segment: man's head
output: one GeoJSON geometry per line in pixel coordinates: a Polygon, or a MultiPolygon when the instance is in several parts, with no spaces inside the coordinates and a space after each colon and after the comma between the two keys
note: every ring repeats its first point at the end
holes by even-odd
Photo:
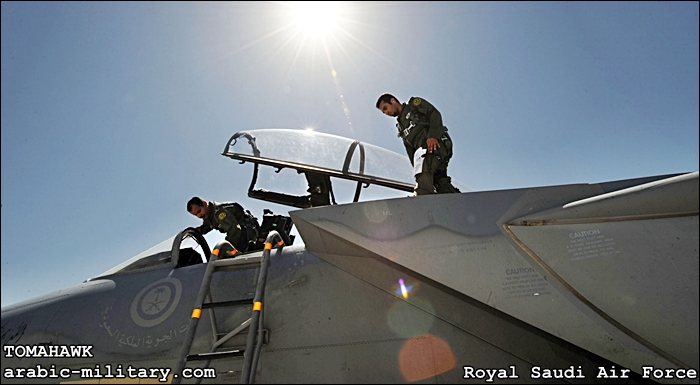
{"type": "Polygon", "coordinates": [[[376,103],[376,107],[383,113],[388,116],[398,117],[400,114],[403,108],[400,102],[392,95],[387,93],[380,96],[376,103]]]}
{"type": "Polygon", "coordinates": [[[187,206],[187,211],[191,214],[199,218],[203,219],[207,219],[208,215],[208,203],[204,200],[198,197],[193,197],[188,201],[187,206]]]}

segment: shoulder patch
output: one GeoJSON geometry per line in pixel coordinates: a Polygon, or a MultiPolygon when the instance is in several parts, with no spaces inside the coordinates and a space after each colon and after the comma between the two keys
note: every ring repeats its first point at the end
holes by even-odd
{"type": "Polygon", "coordinates": [[[218,220],[222,221],[223,220],[225,219],[227,215],[225,211],[221,211],[217,216],[218,220]]]}
{"type": "Polygon", "coordinates": [[[413,105],[417,107],[418,106],[421,104],[422,100],[419,98],[414,98],[413,103],[413,105]]]}

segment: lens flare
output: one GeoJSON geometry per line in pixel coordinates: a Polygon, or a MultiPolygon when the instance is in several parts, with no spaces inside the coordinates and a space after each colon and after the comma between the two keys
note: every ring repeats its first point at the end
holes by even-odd
{"type": "Polygon", "coordinates": [[[449,344],[442,339],[431,334],[426,333],[422,335],[412,338],[403,346],[399,354],[399,366],[402,374],[406,381],[411,382],[423,380],[444,373],[453,369],[457,363],[456,358],[449,344]]]}
{"type": "Polygon", "coordinates": [[[408,298],[408,291],[404,283],[404,280],[401,278],[399,281],[401,293],[401,294],[405,300],[406,299],[408,298]]]}
{"type": "Polygon", "coordinates": [[[396,294],[401,296],[405,299],[407,299],[409,294],[413,291],[413,285],[406,285],[404,280],[405,279],[401,278],[398,281],[398,286],[395,291],[396,294]]]}

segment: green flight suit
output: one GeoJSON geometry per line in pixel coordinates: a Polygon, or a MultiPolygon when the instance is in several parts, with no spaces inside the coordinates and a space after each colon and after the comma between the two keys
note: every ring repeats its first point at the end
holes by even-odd
{"type": "Polygon", "coordinates": [[[449,161],[452,156],[452,142],[446,128],[443,124],[440,112],[431,104],[424,99],[413,97],[407,102],[402,104],[403,108],[397,120],[398,137],[402,138],[405,149],[414,168],[414,173],[416,180],[416,186],[414,190],[414,195],[421,195],[437,193],[459,193],[460,191],[451,184],[451,178],[447,176],[447,169],[449,161]],[[440,146],[431,153],[427,152],[427,138],[437,138],[440,146]]]}
{"type": "Polygon", "coordinates": [[[239,252],[243,252],[250,251],[257,240],[260,226],[256,219],[249,211],[242,208],[238,203],[232,202],[223,203],[213,202],[208,202],[208,217],[200,228],[202,233],[205,234],[214,229],[226,234],[226,240],[232,244],[239,252]]]}

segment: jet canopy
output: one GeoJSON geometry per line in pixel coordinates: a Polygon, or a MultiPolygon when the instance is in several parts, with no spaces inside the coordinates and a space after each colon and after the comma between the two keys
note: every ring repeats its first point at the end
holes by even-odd
{"type": "MultiPolygon", "coordinates": [[[[275,183],[274,191],[268,186],[257,188],[260,165],[275,167],[278,174],[282,169],[294,169],[298,175],[302,173],[327,179],[334,178],[355,182],[355,191],[353,202],[358,202],[363,187],[374,185],[385,187],[395,191],[412,192],[414,187],[413,170],[405,156],[370,144],[329,134],[306,130],[282,129],[258,129],[238,132],[229,139],[221,155],[244,162],[250,162],[254,164],[252,179],[248,192],[249,197],[294,207],[305,208],[313,206],[309,195],[296,195],[288,193],[289,187],[286,183],[275,183]]],[[[334,190],[329,186],[329,192],[334,204],[336,203],[334,190]]],[[[304,180],[296,176],[297,180],[304,180]]]]}

